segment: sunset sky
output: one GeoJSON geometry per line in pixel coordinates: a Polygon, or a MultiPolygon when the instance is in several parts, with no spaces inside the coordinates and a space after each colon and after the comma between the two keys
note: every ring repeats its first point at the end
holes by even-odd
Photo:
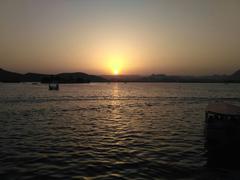
{"type": "Polygon", "coordinates": [[[61,72],[72,72],[79,71],[94,74],[149,74],[153,73],[201,75],[208,74],[228,74],[240,68],[240,0],[234,0],[78,0],[0,0],[0,68],[24,73],[29,72],[54,73],[61,72]]]}

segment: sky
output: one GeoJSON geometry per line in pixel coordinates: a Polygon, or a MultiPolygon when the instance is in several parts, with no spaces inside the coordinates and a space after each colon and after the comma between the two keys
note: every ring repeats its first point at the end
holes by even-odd
{"type": "Polygon", "coordinates": [[[49,73],[68,72],[84,72],[92,74],[150,74],[155,73],[177,75],[197,75],[220,74],[230,74],[240,68],[240,0],[235,0],[0,0],[0,68],[24,73],[29,72],[49,73]]]}

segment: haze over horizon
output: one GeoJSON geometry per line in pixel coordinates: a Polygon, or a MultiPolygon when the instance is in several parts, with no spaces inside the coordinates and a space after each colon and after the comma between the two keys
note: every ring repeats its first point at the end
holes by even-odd
{"type": "Polygon", "coordinates": [[[151,0],[147,1],[141,0],[91,0],[73,1],[55,0],[49,1],[45,0],[37,1],[24,0],[20,1],[0,1],[0,22],[1,26],[0,33],[0,68],[23,73],[32,72],[40,73],[81,72],[100,75],[107,74],[137,74],[142,75],[155,73],[185,75],[230,74],[240,68],[240,35],[240,1],[234,0],[201,0],[174,0],[170,1],[158,0],[151,0]]]}

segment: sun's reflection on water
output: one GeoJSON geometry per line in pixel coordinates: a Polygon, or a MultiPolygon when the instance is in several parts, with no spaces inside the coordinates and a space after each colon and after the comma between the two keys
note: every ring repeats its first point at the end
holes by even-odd
{"type": "Polygon", "coordinates": [[[119,93],[120,90],[119,83],[115,83],[113,86],[112,91],[112,96],[114,99],[118,99],[120,94],[119,93]]]}

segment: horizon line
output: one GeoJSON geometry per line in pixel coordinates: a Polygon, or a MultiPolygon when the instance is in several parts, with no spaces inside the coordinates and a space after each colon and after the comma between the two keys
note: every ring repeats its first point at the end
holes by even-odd
{"type": "Polygon", "coordinates": [[[112,74],[100,74],[96,73],[96,74],[89,73],[82,71],[75,71],[69,72],[71,71],[66,71],[54,73],[49,73],[33,72],[29,72],[23,73],[15,71],[10,70],[0,67],[0,70],[8,71],[9,72],[16,73],[24,75],[29,74],[34,74],[51,75],[55,75],[67,73],[82,73],[90,75],[101,76],[110,76],[114,77],[129,76],[146,76],[157,75],[174,76],[185,76],[185,77],[189,76],[193,77],[206,76],[216,76],[214,75],[221,76],[227,76],[231,75],[239,70],[239,69],[229,74],[220,74],[214,73],[210,74],[196,75],[198,74],[193,75],[185,74],[186,75],[176,74],[159,73],[140,74],[120,74],[116,75],[112,74]]]}

